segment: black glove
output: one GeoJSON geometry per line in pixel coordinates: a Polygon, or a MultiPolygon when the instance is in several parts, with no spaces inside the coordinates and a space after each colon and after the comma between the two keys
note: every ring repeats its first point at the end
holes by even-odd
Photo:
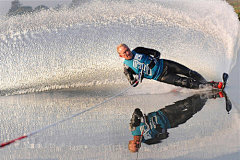
{"type": "Polygon", "coordinates": [[[152,58],[152,59],[149,65],[148,66],[150,69],[154,68],[155,64],[157,63],[157,59],[156,58],[152,58]]]}
{"type": "Polygon", "coordinates": [[[136,108],[133,113],[132,116],[131,121],[130,119],[131,123],[130,124],[131,128],[139,126],[141,122],[141,118],[143,115],[140,109],[138,108],[136,108]]]}
{"type": "Polygon", "coordinates": [[[134,114],[139,118],[143,117],[142,111],[138,108],[137,107],[134,111],[134,114]]]}
{"type": "Polygon", "coordinates": [[[139,83],[140,82],[136,79],[133,80],[135,81],[133,81],[129,84],[133,85],[133,87],[136,87],[139,83]]]}

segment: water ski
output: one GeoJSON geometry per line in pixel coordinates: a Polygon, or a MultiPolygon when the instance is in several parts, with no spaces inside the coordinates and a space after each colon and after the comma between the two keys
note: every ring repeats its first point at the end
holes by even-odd
{"type": "Polygon", "coordinates": [[[223,85],[221,90],[224,90],[226,86],[227,81],[229,76],[227,73],[223,73],[222,77],[223,81],[223,85]]]}

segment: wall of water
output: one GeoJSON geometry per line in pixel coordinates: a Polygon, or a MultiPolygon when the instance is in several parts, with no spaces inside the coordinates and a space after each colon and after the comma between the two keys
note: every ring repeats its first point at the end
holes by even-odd
{"type": "Polygon", "coordinates": [[[121,84],[128,83],[122,72],[122,59],[119,58],[115,47],[120,43],[127,43],[132,50],[137,46],[141,46],[158,49],[161,53],[161,58],[171,59],[187,66],[199,72],[209,80],[221,80],[221,76],[223,72],[230,72],[235,64],[240,45],[239,36],[240,31],[238,18],[232,7],[224,1],[183,1],[147,1],[143,0],[129,1],[100,1],[96,0],[85,3],[80,6],[73,9],[63,9],[59,11],[50,10],[22,16],[10,17],[1,17],[0,44],[0,89],[1,95],[16,93],[43,91],[53,89],[79,87],[89,85],[114,84],[121,84]]]}

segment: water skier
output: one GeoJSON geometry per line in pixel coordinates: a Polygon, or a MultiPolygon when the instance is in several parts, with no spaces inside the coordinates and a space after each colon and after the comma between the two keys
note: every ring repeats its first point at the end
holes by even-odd
{"type": "Polygon", "coordinates": [[[143,78],[152,79],[165,83],[192,89],[197,89],[202,88],[208,86],[213,86],[211,87],[222,89],[224,83],[220,82],[207,82],[205,78],[197,72],[192,70],[185,66],[176,62],[170,60],[164,59],[160,59],[160,52],[156,50],[142,47],[138,47],[131,51],[126,44],[120,44],[116,47],[120,57],[125,59],[124,62],[124,73],[131,85],[137,84],[133,86],[137,86],[138,82],[137,78],[134,77],[134,75],[138,75],[143,69],[143,78]]]}
{"type": "Polygon", "coordinates": [[[208,92],[210,93],[196,94],[191,96],[183,100],[178,101],[171,105],[166,106],[163,108],[155,112],[148,113],[147,116],[142,114],[141,110],[138,108],[135,109],[132,115],[131,121],[129,128],[132,133],[134,139],[129,141],[128,147],[129,151],[133,153],[138,152],[138,150],[141,146],[141,143],[144,143],[148,145],[156,144],[169,137],[168,129],[177,127],[182,124],[188,121],[191,117],[202,109],[208,99],[212,99],[225,97],[225,93],[221,92],[214,92],[208,92]]]}

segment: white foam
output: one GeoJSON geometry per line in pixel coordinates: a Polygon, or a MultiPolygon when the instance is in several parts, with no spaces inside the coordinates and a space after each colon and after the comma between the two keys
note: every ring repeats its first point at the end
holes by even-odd
{"type": "Polygon", "coordinates": [[[165,58],[177,61],[199,72],[209,80],[221,80],[222,72],[230,72],[235,63],[240,44],[239,39],[239,23],[236,14],[231,6],[223,1],[188,1],[190,2],[172,1],[167,2],[161,1],[137,1],[125,2],[113,1],[109,2],[95,1],[90,1],[74,9],[65,9],[58,11],[50,10],[28,15],[0,19],[2,26],[0,33],[0,76],[0,91],[16,90],[20,92],[20,90],[41,91],[50,89],[65,88],[86,85],[125,83],[125,78],[122,72],[122,61],[118,56],[116,52],[116,46],[123,42],[128,44],[133,49],[134,47],[141,46],[158,49],[162,54],[162,58],[165,58]]]}

